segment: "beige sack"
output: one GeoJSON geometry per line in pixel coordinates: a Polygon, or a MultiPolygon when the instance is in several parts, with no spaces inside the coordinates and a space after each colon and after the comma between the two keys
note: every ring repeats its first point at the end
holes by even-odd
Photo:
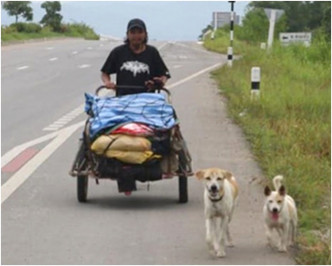
{"type": "Polygon", "coordinates": [[[150,151],[151,149],[151,142],[147,139],[143,137],[134,136],[130,136],[118,134],[113,134],[115,135],[110,134],[112,135],[103,135],[99,137],[95,140],[91,146],[91,150],[97,153],[98,154],[103,154],[107,151],[105,150],[130,151],[150,151]]]}
{"type": "Polygon", "coordinates": [[[123,134],[112,134],[110,135],[103,135],[99,137],[95,140],[91,146],[91,150],[99,155],[103,155],[109,158],[114,158],[126,163],[137,164],[141,164],[150,159],[155,158],[159,158],[162,156],[154,155],[151,149],[151,142],[147,139],[143,137],[122,135],[123,134]]]}
{"type": "Polygon", "coordinates": [[[113,158],[117,159],[125,163],[137,164],[141,164],[150,159],[155,158],[160,158],[160,156],[156,155],[154,155],[152,151],[126,151],[112,150],[108,150],[105,155],[106,157],[113,158]]]}

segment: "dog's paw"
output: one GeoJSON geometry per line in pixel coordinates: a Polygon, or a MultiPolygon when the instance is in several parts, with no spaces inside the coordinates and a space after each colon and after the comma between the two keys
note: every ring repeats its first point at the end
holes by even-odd
{"type": "Polygon", "coordinates": [[[296,246],[294,241],[289,241],[289,244],[287,244],[291,247],[295,247],[296,246]]]}
{"type": "Polygon", "coordinates": [[[226,256],[226,255],[225,251],[222,251],[220,250],[216,252],[216,256],[219,258],[222,258],[226,256]]]}
{"type": "Polygon", "coordinates": [[[275,246],[271,240],[272,239],[268,239],[266,243],[266,246],[270,248],[274,248],[274,246],[275,246]]]}
{"type": "Polygon", "coordinates": [[[232,248],[233,247],[235,246],[233,242],[229,242],[228,241],[227,246],[232,248]]]}
{"type": "Polygon", "coordinates": [[[207,245],[209,250],[213,250],[214,249],[213,245],[212,240],[207,238],[206,241],[207,245]]]}
{"type": "Polygon", "coordinates": [[[284,252],[282,253],[287,252],[287,248],[284,246],[279,246],[278,249],[279,252],[284,252]]]}

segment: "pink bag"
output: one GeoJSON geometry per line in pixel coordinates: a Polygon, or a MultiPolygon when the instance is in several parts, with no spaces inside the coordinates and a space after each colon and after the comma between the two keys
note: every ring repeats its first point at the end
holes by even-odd
{"type": "Polygon", "coordinates": [[[111,132],[113,134],[123,134],[139,136],[150,136],[154,134],[153,129],[152,129],[146,125],[141,123],[130,123],[123,125],[111,132]]]}

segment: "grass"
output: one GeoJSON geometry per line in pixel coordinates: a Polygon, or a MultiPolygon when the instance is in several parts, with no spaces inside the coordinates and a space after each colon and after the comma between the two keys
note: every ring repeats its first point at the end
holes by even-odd
{"type": "MultiPolygon", "coordinates": [[[[270,52],[259,49],[257,45],[253,46],[235,41],[234,50],[238,49],[242,56],[240,60],[234,61],[232,68],[223,67],[213,73],[214,78],[218,81],[221,90],[228,100],[228,110],[232,117],[243,129],[250,143],[254,154],[267,179],[271,180],[275,175],[280,174],[284,175],[287,188],[297,203],[299,215],[299,229],[298,244],[299,248],[296,254],[296,261],[301,264],[331,264],[330,251],[330,234],[331,156],[331,79],[330,44],[318,40],[309,49],[301,46],[281,47],[276,43],[270,52]],[[260,98],[256,100],[250,100],[250,74],[252,66],[259,66],[261,70],[261,83],[260,98]]],[[[222,45],[230,45],[222,36],[214,42],[209,40],[204,43],[208,49],[225,53],[226,49],[222,45]]]]}
{"type": "Polygon", "coordinates": [[[7,42],[27,40],[34,39],[39,39],[57,37],[66,37],[83,38],[89,40],[98,40],[99,36],[95,33],[93,29],[86,25],[82,23],[70,24],[61,24],[61,32],[57,32],[53,31],[50,27],[42,27],[38,24],[32,23],[18,23],[16,24],[12,24],[9,26],[1,26],[1,41],[6,43],[7,42]]]}

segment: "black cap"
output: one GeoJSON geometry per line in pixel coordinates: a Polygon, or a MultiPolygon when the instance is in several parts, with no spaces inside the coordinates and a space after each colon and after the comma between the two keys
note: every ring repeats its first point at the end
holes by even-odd
{"type": "Polygon", "coordinates": [[[145,31],[146,31],[146,27],[144,22],[140,19],[137,18],[135,19],[130,20],[127,27],[127,31],[128,31],[134,28],[140,28],[144,30],[145,31]]]}

